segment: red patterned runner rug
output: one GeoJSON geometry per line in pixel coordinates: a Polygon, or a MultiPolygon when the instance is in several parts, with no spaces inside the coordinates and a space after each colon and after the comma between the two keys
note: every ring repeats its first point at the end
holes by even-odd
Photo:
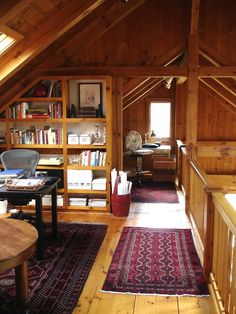
{"type": "Polygon", "coordinates": [[[202,269],[199,259],[194,246],[192,235],[190,229],[162,229],[135,227],[125,227],[121,235],[118,245],[116,249],[105,281],[102,290],[106,292],[145,294],[170,295],[205,296],[209,294],[206,282],[204,281],[202,269]]]}
{"type": "MultiPolygon", "coordinates": [[[[58,223],[58,240],[51,239],[51,232],[49,227],[46,228],[46,233],[44,259],[38,262],[33,256],[29,261],[28,269],[29,281],[29,299],[30,297],[29,307],[30,313],[51,314],[55,313],[66,314],[72,313],[79,297],[106,233],[107,225],[97,224],[58,223]]],[[[0,274],[0,313],[15,314],[20,313],[15,303],[15,282],[14,269],[7,272],[0,274]]]]}
{"type": "Polygon", "coordinates": [[[131,194],[131,198],[132,202],[153,203],[179,203],[179,201],[174,182],[154,182],[150,181],[146,182],[144,181],[141,187],[134,184],[132,188],[131,194]]]}

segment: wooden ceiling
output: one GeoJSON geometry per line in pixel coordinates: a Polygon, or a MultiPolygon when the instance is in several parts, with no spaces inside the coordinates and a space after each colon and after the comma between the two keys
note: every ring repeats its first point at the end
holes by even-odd
{"type": "MultiPolygon", "coordinates": [[[[79,49],[75,42],[82,46],[88,45],[92,42],[103,36],[118,23],[149,0],[129,0],[128,2],[120,0],[49,0],[45,1],[39,0],[1,0],[0,31],[12,33],[18,36],[19,41],[8,51],[0,57],[0,91],[4,96],[1,101],[0,106],[7,100],[9,95],[27,83],[36,73],[35,69],[43,66],[45,58],[54,70],[58,68],[58,74],[62,74],[64,69],[78,68],[80,65],[73,60],[73,56],[79,49]],[[26,82],[21,80],[27,77],[26,82]],[[15,83],[21,81],[21,84],[15,83]]],[[[129,106],[142,97],[146,97],[152,89],[162,85],[161,83],[165,77],[178,76],[187,77],[187,64],[181,64],[184,54],[186,57],[186,40],[178,43],[163,54],[163,57],[158,60],[158,66],[133,67],[119,66],[114,67],[96,66],[97,73],[110,74],[116,76],[130,77],[133,72],[135,77],[124,79],[124,107],[129,106]],[[156,78],[155,73],[160,73],[156,78]]],[[[210,66],[211,75],[213,66],[219,69],[215,76],[210,75],[205,69],[199,69],[201,87],[206,88],[229,104],[235,106],[236,100],[235,68],[222,71],[220,67],[231,64],[229,60],[226,60],[210,49],[205,42],[200,41],[199,45],[200,51],[200,66],[210,66]],[[224,73],[227,78],[222,78],[224,73]],[[231,73],[233,78],[229,78],[231,73]]],[[[198,32],[199,0],[192,0],[192,11],[189,9],[189,32],[198,32]]],[[[93,69],[83,66],[79,68],[81,73],[92,73],[93,69]]]]}

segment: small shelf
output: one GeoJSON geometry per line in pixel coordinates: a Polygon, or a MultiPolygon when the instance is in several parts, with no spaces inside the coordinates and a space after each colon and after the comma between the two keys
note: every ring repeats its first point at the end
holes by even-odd
{"type": "Polygon", "coordinates": [[[33,120],[33,122],[37,122],[41,123],[39,122],[55,123],[62,123],[63,119],[61,118],[43,118],[39,117],[41,118],[28,118],[18,119],[20,118],[9,119],[9,122],[18,122],[20,123],[27,122],[31,123],[33,120]]]}
{"type": "Polygon", "coordinates": [[[78,170],[76,169],[81,170],[85,169],[94,170],[107,170],[107,166],[85,166],[73,165],[69,165],[68,164],[67,169],[73,169],[78,170]]]}
{"type": "Polygon", "coordinates": [[[83,117],[85,118],[66,118],[66,122],[69,123],[77,123],[86,122],[90,122],[105,123],[106,122],[106,118],[89,118],[83,117]]]}
{"type": "Polygon", "coordinates": [[[79,189],[81,190],[75,189],[68,189],[68,194],[93,194],[104,195],[108,192],[105,190],[83,190],[79,189]]]}
{"type": "Polygon", "coordinates": [[[60,148],[61,149],[63,148],[63,144],[10,144],[9,147],[12,148],[30,148],[34,149],[38,148],[41,149],[39,148],[51,149],[55,148],[56,149],[60,148]]]}
{"type": "Polygon", "coordinates": [[[107,211],[107,208],[105,207],[99,207],[83,206],[76,206],[69,205],[66,207],[70,210],[81,210],[92,211],[90,210],[95,211],[107,211]]]}
{"type": "Polygon", "coordinates": [[[56,101],[60,102],[64,99],[61,97],[20,97],[22,98],[18,98],[18,102],[58,102],[56,101]]]}
{"type": "Polygon", "coordinates": [[[72,144],[67,144],[66,146],[69,150],[71,147],[71,149],[75,148],[87,150],[88,149],[105,149],[108,147],[105,145],[92,145],[94,144],[88,145],[72,144]]]}
{"type": "Polygon", "coordinates": [[[37,168],[37,170],[44,170],[42,169],[49,170],[64,170],[64,166],[62,165],[57,165],[59,166],[55,165],[38,165],[37,168]]]}

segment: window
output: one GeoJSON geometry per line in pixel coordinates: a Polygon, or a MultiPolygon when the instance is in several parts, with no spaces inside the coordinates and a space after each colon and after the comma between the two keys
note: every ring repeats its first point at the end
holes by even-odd
{"type": "Polygon", "coordinates": [[[15,42],[15,39],[9,36],[2,32],[0,32],[0,55],[7,49],[15,42]]]}
{"type": "Polygon", "coordinates": [[[150,107],[150,129],[152,132],[153,130],[157,138],[168,138],[170,137],[171,125],[171,103],[169,102],[151,102],[150,107]]]}

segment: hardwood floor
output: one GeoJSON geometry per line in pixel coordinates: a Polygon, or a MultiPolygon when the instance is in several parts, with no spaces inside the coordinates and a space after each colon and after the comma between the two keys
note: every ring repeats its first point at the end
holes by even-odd
{"type": "Polygon", "coordinates": [[[184,211],[184,205],[182,193],[178,192],[180,204],[159,204],[133,203],[131,204],[129,216],[125,218],[116,217],[109,214],[76,214],[59,214],[59,221],[65,221],[99,223],[108,223],[108,231],[84,288],[73,314],[83,313],[96,314],[113,314],[117,313],[148,314],[166,314],[170,313],[187,314],[213,314],[217,312],[214,310],[213,303],[210,297],[176,297],[137,295],[106,293],[100,291],[106,276],[112,257],[114,251],[118,242],[123,226],[137,226],[163,228],[191,228],[190,223],[184,211]]]}

